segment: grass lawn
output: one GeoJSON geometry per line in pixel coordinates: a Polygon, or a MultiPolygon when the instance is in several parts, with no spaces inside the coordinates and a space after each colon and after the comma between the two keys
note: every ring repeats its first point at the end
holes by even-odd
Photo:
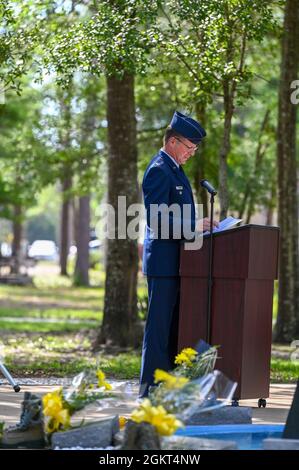
{"type": "Polygon", "coordinates": [[[272,358],[271,363],[271,381],[275,383],[296,383],[299,377],[299,361],[292,362],[289,360],[285,360],[272,358]]]}
{"type": "MultiPolygon", "coordinates": [[[[19,287],[0,284],[0,328],[1,334],[0,351],[10,372],[18,376],[71,376],[87,368],[99,365],[107,374],[116,378],[138,378],[140,366],[140,355],[138,351],[122,352],[112,355],[102,353],[94,354],[92,350],[92,345],[103,318],[104,280],[103,271],[91,271],[91,277],[92,287],[88,288],[72,287],[72,280],[58,275],[57,268],[50,263],[39,263],[36,268],[36,275],[34,279],[34,286],[19,287]]],[[[145,288],[141,282],[139,294],[144,296],[145,288]]]]}
{"type": "Polygon", "coordinates": [[[116,378],[129,379],[138,378],[140,367],[140,354],[135,351],[122,352],[115,354],[106,354],[100,352],[96,354],[92,352],[92,342],[94,338],[93,331],[86,329],[83,329],[67,333],[55,331],[48,333],[28,333],[24,332],[15,334],[7,333],[2,342],[5,359],[5,364],[15,376],[54,376],[58,377],[67,376],[71,376],[87,368],[99,367],[109,376],[116,378]]]}
{"type": "MultiPolygon", "coordinates": [[[[34,280],[34,286],[23,287],[0,285],[0,329],[1,333],[0,348],[0,355],[4,357],[4,361],[11,373],[17,376],[71,376],[89,367],[100,366],[108,376],[117,378],[128,379],[138,378],[140,369],[140,351],[126,351],[108,355],[102,352],[96,354],[92,352],[92,343],[101,324],[103,315],[104,279],[102,270],[92,272],[91,278],[94,285],[89,288],[83,288],[73,287],[70,279],[58,275],[57,268],[48,263],[41,263],[36,268],[37,274],[34,280]]],[[[295,382],[299,375],[299,361],[291,362],[289,358],[292,350],[289,346],[274,345],[271,366],[271,382],[295,382]]],[[[138,293],[141,298],[146,294],[145,282],[141,280],[138,293]]]]}

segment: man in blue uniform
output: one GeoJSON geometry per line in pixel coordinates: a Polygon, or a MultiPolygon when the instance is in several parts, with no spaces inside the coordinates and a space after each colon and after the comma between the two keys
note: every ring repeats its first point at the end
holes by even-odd
{"type": "MultiPolygon", "coordinates": [[[[199,222],[196,223],[195,206],[191,187],[182,167],[195,152],[201,140],[206,136],[206,132],[197,121],[176,111],[165,134],[163,147],[151,161],[145,172],[142,185],[147,218],[147,223],[143,251],[143,272],[147,277],[149,306],[143,342],[139,397],[147,397],[149,388],[154,383],[153,374],[155,369],[170,370],[174,365],[174,359],[177,352],[179,308],[179,289],[180,285],[179,274],[180,246],[186,232],[195,232],[199,227],[199,222]],[[153,212],[152,208],[158,206],[168,208],[174,204],[181,210],[180,215],[165,211],[160,213],[153,212]],[[184,207],[189,207],[188,216],[184,215],[184,207]],[[167,224],[166,237],[163,225],[166,219],[167,224]]],[[[205,218],[201,222],[203,230],[209,230],[209,219],[205,218]]]]}

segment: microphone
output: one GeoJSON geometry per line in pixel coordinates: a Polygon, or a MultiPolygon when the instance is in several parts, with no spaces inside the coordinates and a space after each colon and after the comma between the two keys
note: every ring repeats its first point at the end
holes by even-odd
{"type": "Polygon", "coordinates": [[[200,183],[200,185],[204,188],[211,194],[215,196],[217,193],[217,192],[210,183],[206,180],[201,180],[200,183]]]}

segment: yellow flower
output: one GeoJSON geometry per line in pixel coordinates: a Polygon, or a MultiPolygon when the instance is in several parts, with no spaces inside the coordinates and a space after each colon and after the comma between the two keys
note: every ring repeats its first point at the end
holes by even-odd
{"type": "Polygon", "coordinates": [[[178,388],[182,388],[185,384],[189,382],[189,379],[184,377],[178,377],[174,375],[168,373],[160,369],[156,369],[154,373],[154,379],[155,383],[162,382],[163,382],[166,388],[169,389],[178,388]]]}
{"type": "Polygon", "coordinates": [[[55,391],[47,394],[42,398],[44,415],[49,416],[53,416],[63,408],[62,400],[61,389],[55,391]]]}
{"type": "Polygon", "coordinates": [[[58,431],[62,426],[65,430],[69,427],[70,423],[70,417],[69,413],[67,409],[63,409],[53,417],[49,420],[46,426],[46,431],[47,433],[51,433],[55,431],[58,431]]]}
{"type": "Polygon", "coordinates": [[[43,404],[43,411],[44,415],[49,417],[50,419],[47,424],[46,429],[47,432],[51,432],[56,431],[61,427],[67,428],[70,423],[70,417],[69,412],[66,408],[65,410],[62,399],[62,390],[60,389],[53,392],[51,392],[45,395],[42,400],[43,404]]]}
{"type": "Polygon", "coordinates": [[[179,427],[183,427],[182,422],[177,419],[175,415],[168,414],[164,407],[160,405],[156,407],[152,405],[149,399],[145,399],[141,404],[138,409],[134,410],[131,415],[131,419],[135,422],[139,423],[146,422],[152,425],[160,435],[172,435],[179,427]]]}
{"type": "Polygon", "coordinates": [[[111,390],[112,388],[112,386],[108,383],[105,380],[106,376],[105,376],[104,372],[102,372],[99,368],[96,372],[96,373],[98,380],[98,387],[103,387],[107,390],[111,390]]]}
{"type": "Polygon", "coordinates": [[[192,366],[192,363],[197,355],[198,354],[197,351],[191,348],[185,348],[176,356],[175,360],[175,364],[182,365],[192,366]]]}
{"type": "Polygon", "coordinates": [[[125,426],[127,422],[127,418],[123,416],[119,416],[119,425],[120,429],[123,429],[125,426]]]}

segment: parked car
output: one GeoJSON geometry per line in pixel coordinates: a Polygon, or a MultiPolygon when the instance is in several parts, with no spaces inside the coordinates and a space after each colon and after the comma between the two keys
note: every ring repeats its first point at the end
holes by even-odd
{"type": "Polygon", "coordinates": [[[56,261],[58,257],[58,250],[56,245],[54,241],[50,240],[35,240],[30,247],[28,253],[28,257],[37,260],[47,260],[56,261]]]}
{"type": "Polygon", "coordinates": [[[5,242],[0,243],[0,257],[10,257],[12,254],[12,250],[11,245],[5,242]]]}
{"type": "Polygon", "coordinates": [[[91,240],[89,243],[89,251],[100,250],[102,247],[102,242],[100,240],[96,239],[95,240],[91,240]]]}

